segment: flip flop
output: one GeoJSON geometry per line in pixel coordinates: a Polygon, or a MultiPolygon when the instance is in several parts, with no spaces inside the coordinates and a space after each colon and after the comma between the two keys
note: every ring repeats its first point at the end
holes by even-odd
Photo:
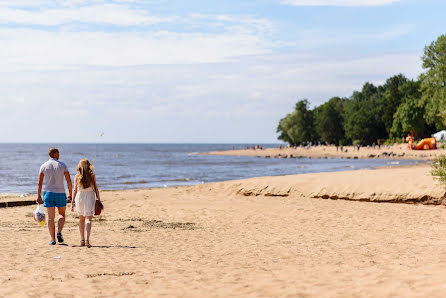
{"type": "Polygon", "coordinates": [[[88,240],[85,242],[85,243],[87,247],[87,248],[91,248],[92,247],[88,240]]]}
{"type": "Polygon", "coordinates": [[[80,246],[85,246],[85,240],[81,240],[80,246]]]}

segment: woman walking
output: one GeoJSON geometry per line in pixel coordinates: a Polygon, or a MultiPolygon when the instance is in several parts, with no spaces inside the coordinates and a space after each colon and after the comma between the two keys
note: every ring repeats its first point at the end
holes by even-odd
{"type": "Polygon", "coordinates": [[[95,175],[93,170],[94,168],[87,159],[82,159],[79,163],[76,169],[77,173],[75,176],[73,197],[76,198],[71,203],[71,210],[74,211],[74,206],[80,218],[79,223],[79,227],[81,239],[81,246],[91,247],[90,238],[92,224],[92,220],[95,210],[95,198],[100,201],[99,191],[97,187],[95,175]],[[85,236],[85,230],[86,232],[86,239],[85,236]]]}

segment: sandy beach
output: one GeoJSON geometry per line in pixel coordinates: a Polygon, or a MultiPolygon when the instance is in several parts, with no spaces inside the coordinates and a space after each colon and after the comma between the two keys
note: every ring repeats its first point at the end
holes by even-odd
{"type": "Polygon", "coordinates": [[[87,294],[93,297],[144,297],[148,296],[219,297],[233,296],[254,297],[278,296],[307,297],[441,297],[446,289],[444,278],[446,271],[446,227],[445,190],[429,175],[430,165],[423,164],[415,166],[344,172],[258,178],[185,187],[101,192],[106,209],[93,223],[92,248],[80,247],[76,216],[69,211],[64,232],[66,244],[50,247],[47,228],[38,227],[31,217],[34,206],[0,208],[0,250],[2,274],[0,278],[0,296],[15,297],[79,297],[87,294]],[[399,204],[366,202],[362,201],[395,202],[399,204]]]}
{"type": "Polygon", "coordinates": [[[306,148],[302,147],[292,148],[267,148],[262,150],[258,149],[239,149],[223,151],[217,151],[206,153],[204,154],[215,155],[251,156],[256,156],[270,158],[341,158],[352,159],[375,158],[404,159],[427,160],[432,159],[439,155],[446,154],[446,150],[442,149],[432,150],[409,150],[407,144],[399,144],[391,146],[384,146],[372,148],[362,147],[358,150],[352,146],[344,146],[341,152],[340,147],[336,148],[335,146],[313,146],[306,148]]]}

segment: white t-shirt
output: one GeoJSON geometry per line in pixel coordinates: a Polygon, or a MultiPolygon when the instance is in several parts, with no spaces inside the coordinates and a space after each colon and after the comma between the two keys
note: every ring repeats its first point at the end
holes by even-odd
{"type": "Polygon", "coordinates": [[[64,172],[68,172],[68,168],[64,163],[53,158],[51,158],[40,167],[40,173],[44,173],[44,191],[46,192],[61,193],[65,193],[64,180],[64,172]]]}

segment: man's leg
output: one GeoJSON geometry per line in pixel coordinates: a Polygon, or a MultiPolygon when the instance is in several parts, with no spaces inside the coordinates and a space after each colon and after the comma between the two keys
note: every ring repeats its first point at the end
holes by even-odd
{"type": "Polygon", "coordinates": [[[62,231],[65,221],[65,215],[66,207],[58,207],[59,218],[58,222],[58,226],[57,239],[59,243],[63,243],[64,241],[61,231],[62,231]]]}
{"type": "Polygon", "coordinates": [[[59,207],[58,210],[59,215],[58,226],[58,233],[61,233],[65,223],[65,218],[66,206],[64,207],[59,207]]]}
{"type": "Polygon", "coordinates": [[[55,207],[47,207],[48,219],[48,227],[49,231],[52,241],[55,241],[55,207]]]}

